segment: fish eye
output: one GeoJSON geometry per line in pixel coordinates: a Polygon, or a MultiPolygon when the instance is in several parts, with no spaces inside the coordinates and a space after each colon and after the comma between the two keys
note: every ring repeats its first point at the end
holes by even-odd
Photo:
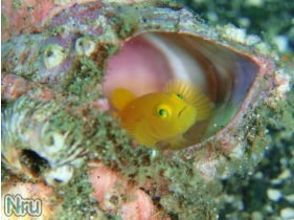
{"type": "Polygon", "coordinates": [[[157,111],[157,115],[161,118],[165,118],[169,117],[171,113],[169,108],[166,106],[164,106],[160,105],[159,107],[158,105],[157,111]]]}
{"type": "Polygon", "coordinates": [[[165,109],[161,108],[160,110],[159,108],[158,115],[162,118],[166,118],[168,115],[168,113],[165,109]]]}
{"type": "Polygon", "coordinates": [[[179,99],[183,100],[184,98],[185,97],[181,94],[176,94],[179,99]]]}

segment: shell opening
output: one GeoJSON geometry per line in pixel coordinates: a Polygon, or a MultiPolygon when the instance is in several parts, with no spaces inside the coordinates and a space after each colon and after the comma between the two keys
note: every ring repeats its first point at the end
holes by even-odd
{"type": "Polygon", "coordinates": [[[202,38],[194,35],[179,33],[163,33],[155,32],[153,33],[144,33],[129,39],[124,43],[118,53],[113,56],[108,60],[106,77],[104,85],[104,91],[107,97],[116,87],[123,87],[128,89],[138,96],[156,91],[160,91],[169,80],[176,79],[185,80],[191,82],[205,94],[207,95],[214,104],[214,111],[210,118],[204,122],[194,124],[185,135],[188,141],[183,147],[197,144],[215,134],[228,124],[241,108],[256,77],[260,69],[253,59],[230,48],[202,38]]]}

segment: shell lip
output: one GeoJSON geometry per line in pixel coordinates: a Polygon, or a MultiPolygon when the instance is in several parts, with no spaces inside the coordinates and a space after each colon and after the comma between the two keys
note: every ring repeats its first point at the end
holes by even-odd
{"type": "MultiPolygon", "coordinates": [[[[266,95],[262,97],[255,94],[257,90],[260,90],[259,85],[260,80],[262,80],[262,77],[266,75],[270,75],[274,73],[274,69],[275,65],[274,62],[267,58],[263,56],[253,56],[255,57],[250,56],[250,60],[251,59],[258,65],[259,69],[256,76],[249,89],[247,95],[244,100],[239,110],[226,126],[210,137],[209,137],[197,144],[189,146],[183,149],[182,150],[187,153],[196,150],[213,141],[222,140],[223,140],[231,134],[231,130],[232,132],[236,126],[237,127],[240,122],[246,114],[245,109],[249,108],[249,104],[250,105],[252,100],[255,99],[257,105],[265,99],[266,99],[266,95]]],[[[265,89],[270,90],[273,86],[274,85],[267,85],[265,89]]],[[[257,106],[252,106],[253,108],[257,106]]]]}

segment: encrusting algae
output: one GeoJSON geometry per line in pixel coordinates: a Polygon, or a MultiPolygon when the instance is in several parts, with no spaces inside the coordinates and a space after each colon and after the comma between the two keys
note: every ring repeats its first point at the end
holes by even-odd
{"type": "Polygon", "coordinates": [[[126,128],[129,132],[139,143],[150,147],[163,149],[164,148],[178,148],[183,147],[186,141],[184,135],[191,126],[200,121],[207,120],[211,114],[213,105],[211,101],[195,87],[187,82],[181,81],[170,81],[166,86],[162,92],[156,92],[137,97],[129,90],[122,88],[118,88],[113,91],[111,98],[111,102],[113,106],[117,111],[119,117],[124,128],[126,128]]]}

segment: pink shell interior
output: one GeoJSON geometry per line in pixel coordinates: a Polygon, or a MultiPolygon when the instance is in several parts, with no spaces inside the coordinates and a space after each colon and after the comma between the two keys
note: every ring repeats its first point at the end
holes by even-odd
{"type": "Polygon", "coordinates": [[[109,59],[107,67],[107,72],[104,84],[104,94],[108,97],[113,90],[118,87],[126,88],[134,92],[138,96],[160,90],[170,78],[171,69],[169,65],[168,61],[158,48],[154,47],[150,42],[141,37],[137,37],[126,42],[118,53],[109,59]]]}

